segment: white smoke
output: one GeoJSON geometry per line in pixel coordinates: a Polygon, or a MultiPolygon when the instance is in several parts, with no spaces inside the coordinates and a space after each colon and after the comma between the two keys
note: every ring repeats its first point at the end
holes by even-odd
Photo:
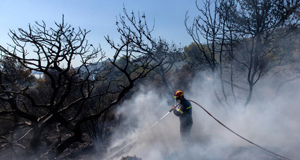
{"type": "MultiPolygon", "coordinates": [[[[153,89],[151,90],[141,89],[134,97],[123,104],[118,111],[118,114],[126,117],[119,129],[115,130],[111,147],[108,156],[113,154],[121,148],[134,140],[133,144],[128,146],[111,158],[118,160],[123,156],[131,156],[135,155],[145,160],[161,160],[200,159],[216,160],[221,159],[276,159],[276,158],[259,148],[247,142],[226,129],[212,118],[197,105],[192,103],[193,107],[193,117],[194,123],[191,134],[192,134],[193,143],[190,148],[185,148],[182,144],[179,131],[179,119],[172,112],[145,134],[141,134],[145,131],[167,113],[173,104],[167,102],[173,96],[167,94],[164,96],[153,89]],[[129,132],[124,132],[124,128],[128,128],[129,132]]],[[[210,85],[211,81],[209,78],[204,82],[195,81],[191,84],[190,89],[177,88],[184,90],[186,99],[194,100],[205,108],[214,116],[231,129],[247,139],[259,145],[280,155],[293,159],[299,159],[300,155],[298,151],[300,147],[300,129],[299,124],[300,118],[299,97],[300,89],[298,83],[288,84],[293,86],[293,90],[289,90],[288,86],[282,89],[281,95],[277,97],[267,94],[270,88],[259,86],[254,92],[253,101],[248,105],[246,111],[241,104],[230,107],[223,107],[218,104],[215,98],[210,85]]]]}

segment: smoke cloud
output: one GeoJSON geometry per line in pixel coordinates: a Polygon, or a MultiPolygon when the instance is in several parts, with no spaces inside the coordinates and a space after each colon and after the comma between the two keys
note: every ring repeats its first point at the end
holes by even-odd
{"type": "MultiPolygon", "coordinates": [[[[108,154],[108,156],[114,154],[127,144],[132,143],[117,154],[109,158],[118,160],[125,156],[132,156],[136,155],[144,160],[166,160],[197,159],[218,160],[223,159],[228,160],[249,159],[280,159],[245,141],[232,133],[222,126],[195,104],[192,103],[193,107],[193,117],[194,123],[191,131],[193,142],[189,148],[185,148],[181,142],[179,128],[179,118],[172,113],[169,114],[152,128],[144,134],[143,133],[169,111],[170,107],[175,104],[175,99],[172,105],[172,95],[160,93],[153,89],[142,88],[132,99],[126,101],[118,110],[117,115],[124,118],[121,125],[115,131],[108,154]]],[[[211,82],[211,78],[203,78],[203,74],[201,82],[196,80],[192,82],[189,88],[177,88],[184,90],[186,99],[191,99],[202,105],[206,109],[214,116],[231,129],[247,139],[259,145],[280,155],[293,159],[300,159],[300,154],[298,150],[300,147],[300,130],[299,123],[300,119],[299,96],[300,87],[299,82],[290,83],[282,87],[278,97],[272,91],[272,84],[268,81],[262,81],[253,93],[253,99],[246,110],[241,103],[230,107],[223,107],[219,105],[212,91],[211,82]]]]}

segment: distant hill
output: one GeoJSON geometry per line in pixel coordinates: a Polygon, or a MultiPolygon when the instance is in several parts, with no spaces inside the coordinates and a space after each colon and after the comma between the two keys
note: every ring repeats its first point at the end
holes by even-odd
{"type": "MultiPolygon", "coordinates": [[[[109,61],[107,59],[106,61],[100,62],[96,62],[90,65],[88,65],[88,69],[91,70],[89,71],[101,68],[101,66],[105,63],[109,61]]],[[[40,72],[32,70],[32,74],[37,78],[42,78],[43,74],[44,73],[40,72]]],[[[82,67],[81,70],[82,72],[86,72],[88,70],[84,67],[82,67]]],[[[79,69],[79,67],[75,67],[75,69],[79,69]]]]}

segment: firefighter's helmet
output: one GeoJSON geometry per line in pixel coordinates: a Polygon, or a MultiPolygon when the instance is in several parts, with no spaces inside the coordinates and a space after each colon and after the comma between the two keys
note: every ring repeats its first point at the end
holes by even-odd
{"type": "Polygon", "coordinates": [[[184,92],[181,90],[177,90],[174,94],[174,98],[176,98],[176,99],[184,95],[184,92]]]}

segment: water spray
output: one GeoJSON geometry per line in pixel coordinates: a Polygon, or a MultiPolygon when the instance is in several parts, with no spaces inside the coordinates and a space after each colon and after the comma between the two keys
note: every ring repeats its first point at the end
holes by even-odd
{"type": "Polygon", "coordinates": [[[174,106],[175,107],[171,109],[157,121],[147,129],[136,137],[136,138],[133,139],[127,144],[113,154],[111,155],[107,158],[106,159],[106,160],[110,159],[116,155],[127,147],[132,144],[139,139],[139,138],[150,130],[162,120],[170,113],[175,109],[177,108],[180,103],[180,100],[177,100],[179,101],[175,101],[178,103],[174,106]]]}

